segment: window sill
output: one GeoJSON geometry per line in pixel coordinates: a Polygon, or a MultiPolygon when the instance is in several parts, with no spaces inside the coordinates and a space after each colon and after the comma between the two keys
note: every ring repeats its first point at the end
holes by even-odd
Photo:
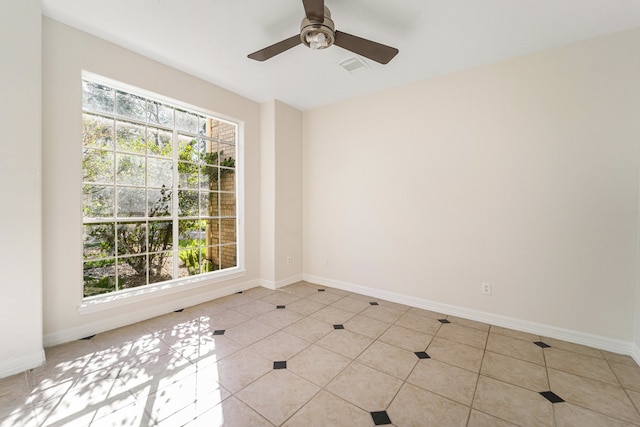
{"type": "Polygon", "coordinates": [[[217,274],[213,277],[205,277],[179,279],[165,283],[126,290],[104,295],[87,298],[78,306],[77,310],[80,315],[88,314],[106,310],[148,300],[152,298],[169,295],[186,290],[194,289],[229,280],[242,277],[246,275],[246,270],[238,268],[228,272],[217,274]]]}

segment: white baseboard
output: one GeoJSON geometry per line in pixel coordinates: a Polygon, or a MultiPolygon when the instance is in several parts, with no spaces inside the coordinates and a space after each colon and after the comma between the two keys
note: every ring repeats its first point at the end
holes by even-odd
{"type": "Polygon", "coordinates": [[[16,374],[38,367],[44,364],[45,360],[44,348],[36,352],[14,359],[0,362],[0,378],[4,378],[16,374]]]}
{"type": "Polygon", "coordinates": [[[48,347],[83,338],[99,333],[128,325],[168,313],[183,308],[195,305],[232,294],[237,292],[246,290],[260,285],[260,281],[256,279],[213,290],[190,297],[184,298],[179,298],[167,303],[157,305],[153,305],[143,310],[132,310],[128,313],[116,316],[103,320],[87,323],[81,326],[71,328],[44,335],[44,346],[48,347]]]}
{"type": "Polygon", "coordinates": [[[458,317],[490,324],[511,329],[566,341],[612,352],[632,356],[636,362],[640,364],[640,348],[631,342],[600,336],[519,319],[437,302],[387,291],[380,290],[345,282],[312,275],[303,274],[304,280],[310,282],[343,290],[371,296],[389,301],[458,317]]]}
{"type": "Polygon", "coordinates": [[[260,285],[269,289],[275,290],[280,288],[303,280],[303,274],[298,274],[282,280],[278,281],[273,281],[262,279],[260,281],[260,285]]]}

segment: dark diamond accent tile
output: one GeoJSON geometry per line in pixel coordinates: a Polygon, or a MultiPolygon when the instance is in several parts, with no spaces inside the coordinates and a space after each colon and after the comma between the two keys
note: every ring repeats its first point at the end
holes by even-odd
{"type": "Polygon", "coordinates": [[[277,305],[276,308],[279,309],[285,309],[285,305],[277,305]]]}
{"type": "Polygon", "coordinates": [[[224,335],[224,334],[226,330],[215,330],[213,333],[213,335],[224,335]]]}
{"type": "Polygon", "coordinates": [[[550,348],[551,346],[541,341],[537,342],[534,342],[534,344],[542,348],[550,348]]]}
{"type": "Polygon", "coordinates": [[[391,424],[391,421],[386,411],[379,411],[375,412],[370,412],[371,415],[375,425],[387,425],[391,424]]]}
{"type": "Polygon", "coordinates": [[[415,355],[420,359],[429,359],[430,357],[426,352],[422,351],[423,352],[415,352],[415,355]]]}
{"type": "Polygon", "coordinates": [[[558,403],[565,402],[563,399],[551,391],[547,391],[543,392],[540,392],[540,394],[552,403],[558,403]]]}
{"type": "Polygon", "coordinates": [[[175,310],[174,312],[179,313],[179,312],[183,312],[185,310],[183,309],[177,309],[179,310],[175,310]]]}
{"type": "Polygon", "coordinates": [[[377,302],[370,302],[370,305],[374,306],[378,306],[380,304],[377,302]]]}
{"type": "Polygon", "coordinates": [[[238,294],[243,294],[243,291],[237,291],[239,292],[235,292],[238,294]]]}
{"type": "Polygon", "coordinates": [[[96,336],[95,334],[93,335],[92,335],[79,339],[82,340],[90,340],[96,336]]]}
{"type": "Polygon", "coordinates": [[[285,361],[274,361],[273,365],[273,369],[287,369],[287,362],[285,361]]]}
{"type": "Polygon", "coordinates": [[[446,319],[439,319],[437,320],[443,324],[447,324],[452,323],[446,319]]]}
{"type": "Polygon", "coordinates": [[[338,330],[339,329],[345,329],[343,325],[341,324],[337,324],[333,325],[334,329],[338,330]]]}
{"type": "Polygon", "coordinates": [[[318,292],[325,292],[325,289],[318,289],[318,292]]]}

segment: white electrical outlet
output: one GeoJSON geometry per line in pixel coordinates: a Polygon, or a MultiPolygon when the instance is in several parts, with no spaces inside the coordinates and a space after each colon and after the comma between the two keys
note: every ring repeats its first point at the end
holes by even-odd
{"type": "Polygon", "coordinates": [[[483,282],[481,285],[481,290],[482,294],[487,295],[491,295],[491,284],[488,282],[483,282]]]}
{"type": "Polygon", "coordinates": [[[291,265],[292,260],[290,256],[288,257],[287,257],[286,261],[287,265],[291,265]]]}

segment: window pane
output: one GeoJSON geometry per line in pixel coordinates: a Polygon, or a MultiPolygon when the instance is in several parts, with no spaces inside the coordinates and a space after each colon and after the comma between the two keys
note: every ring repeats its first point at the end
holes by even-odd
{"type": "Polygon", "coordinates": [[[172,157],[172,132],[171,132],[149,127],[147,131],[147,141],[148,153],[152,155],[160,156],[165,157],[172,157]]]}
{"type": "Polygon", "coordinates": [[[172,221],[150,221],[149,223],[148,252],[157,252],[171,250],[173,247],[173,231],[172,227],[173,223],[172,221]]]}
{"type": "Polygon", "coordinates": [[[236,152],[235,145],[219,143],[220,159],[220,165],[225,167],[234,168],[236,160],[236,152]]]}
{"type": "Polygon", "coordinates": [[[199,211],[198,206],[199,202],[198,191],[186,191],[180,190],[178,193],[179,214],[181,217],[198,216],[199,211]]]}
{"type": "Polygon", "coordinates": [[[113,149],[114,120],[90,114],[83,114],[83,146],[86,146],[98,148],[113,149]]]}
{"type": "Polygon", "coordinates": [[[83,216],[85,219],[102,218],[114,218],[114,188],[110,186],[84,185],[83,188],[83,216]]]}
{"type": "Polygon", "coordinates": [[[204,249],[196,248],[180,250],[178,255],[179,257],[179,277],[186,277],[195,275],[200,274],[200,256],[204,249]]]}
{"type": "Polygon", "coordinates": [[[139,256],[118,258],[118,289],[127,289],[147,285],[147,256],[145,255],[139,256]]]}
{"type": "Polygon", "coordinates": [[[179,184],[179,188],[189,188],[196,189],[199,187],[198,172],[198,167],[196,163],[192,163],[178,162],[179,184]]]}
{"type": "Polygon", "coordinates": [[[198,144],[197,140],[189,136],[179,135],[178,138],[178,156],[179,160],[183,161],[198,162],[198,144]]]}
{"type": "Polygon", "coordinates": [[[146,252],[147,244],[146,245],[147,237],[147,228],[145,222],[131,222],[129,223],[120,223],[117,227],[117,241],[118,247],[117,251],[118,255],[126,255],[141,254],[146,252]]]}
{"type": "Polygon", "coordinates": [[[235,169],[230,169],[220,168],[219,175],[219,187],[220,191],[224,191],[233,192],[235,191],[235,169]]]}
{"type": "Polygon", "coordinates": [[[84,259],[95,259],[111,257],[115,256],[115,228],[113,223],[101,223],[99,224],[90,224],[84,225],[83,241],[84,241],[83,249],[84,259]]]}
{"type": "Polygon", "coordinates": [[[202,135],[212,138],[217,138],[217,124],[216,126],[217,120],[207,117],[199,116],[199,128],[202,135]]]}
{"type": "Polygon", "coordinates": [[[176,109],[175,112],[176,129],[180,130],[195,134],[198,133],[198,116],[195,114],[181,110],[176,109]]]}
{"type": "Polygon", "coordinates": [[[218,205],[218,193],[214,192],[200,192],[200,216],[219,216],[218,205]]]}
{"type": "Polygon", "coordinates": [[[146,204],[144,188],[118,188],[117,193],[117,201],[118,205],[117,212],[117,217],[144,217],[146,204]]]}
{"type": "Polygon", "coordinates": [[[205,163],[211,165],[218,165],[218,143],[215,141],[207,139],[199,139],[199,147],[200,157],[201,163],[205,163]]]}
{"type": "Polygon", "coordinates": [[[117,145],[117,150],[132,152],[140,154],[146,154],[145,131],[144,125],[142,126],[126,122],[118,121],[116,123],[117,145]]]}
{"type": "Polygon", "coordinates": [[[105,183],[109,184],[113,183],[114,177],[114,153],[109,151],[93,149],[83,149],[83,182],[105,183]]]}
{"type": "Polygon", "coordinates": [[[205,190],[216,191],[218,190],[218,168],[215,166],[206,166],[204,165],[200,167],[201,172],[200,175],[200,187],[205,190]]]}
{"type": "Polygon", "coordinates": [[[229,243],[236,243],[236,219],[221,219],[220,223],[221,225],[221,231],[220,235],[222,244],[229,243]]]}
{"type": "Polygon", "coordinates": [[[220,193],[220,216],[236,216],[235,193],[220,193]]]}
{"type": "Polygon", "coordinates": [[[160,189],[147,189],[148,207],[148,217],[157,217],[170,216],[172,212],[172,192],[166,188],[160,189]]]}
{"type": "Polygon", "coordinates": [[[114,109],[114,90],[108,87],[87,81],[83,81],[83,108],[100,112],[112,113],[114,109]]]}
{"type": "Polygon", "coordinates": [[[220,247],[221,264],[221,268],[223,269],[235,267],[237,266],[237,252],[236,245],[225,245],[220,247]]]}
{"type": "Polygon", "coordinates": [[[118,114],[144,122],[146,118],[146,99],[142,97],[120,91],[117,91],[116,97],[117,111],[118,114]]]}
{"type": "Polygon", "coordinates": [[[149,274],[149,283],[156,283],[171,280],[173,273],[173,256],[172,252],[161,252],[163,253],[149,254],[149,261],[150,265],[149,274]]]}
{"type": "Polygon", "coordinates": [[[169,127],[173,127],[173,108],[167,105],[152,101],[149,100],[147,104],[148,112],[148,122],[169,127]]]}
{"type": "Polygon", "coordinates": [[[92,261],[84,262],[83,267],[83,278],[84,288],[83,293],[84,297],[88,297],[116,291],[115,264],[115,259],[109,259],[111,260],[92,261]]]}
{"type": "Polygon", "coordinates": [[[201,272],[204,273],[215,271],[220,269],[219,254],[219,246],[210,246],[204,248],[201,252],[201,272]]]}
{"type": "Polygon", "coordinates": [[[235,144],[236,140],[236,125],[230,124],[231,123],[220,122],[219,129],[219,140],[231,144],[235,144]]]}
{"type": "Polygon", "coordinates": [[[202,246],[204,241],[201,230],[201,220],[179,220],[179,247],[193,247],[202,246]]]}
{"type": "Polygon", "coordinates": [[[121,185],[144,185],[145,181],[145,157],[141,156],[125,154],[117,154],[117,183],[121,185]]]}
{"type": "Polygon", "coordinates": [[[173,164],[171,160],[165,160],[152,158],[148,158],[147,163],[147,186],[154,187],[170,187],[172,184],[173,168],[173,164]]]}
{"type": "Polygon", "coordinates": [[[220,244],[220,220],[216,218],[209,219],[203,220],[204,225],[203,226],[204,231],[205,229],[206,243],[207,246],[216,245],[220,244]]]}

